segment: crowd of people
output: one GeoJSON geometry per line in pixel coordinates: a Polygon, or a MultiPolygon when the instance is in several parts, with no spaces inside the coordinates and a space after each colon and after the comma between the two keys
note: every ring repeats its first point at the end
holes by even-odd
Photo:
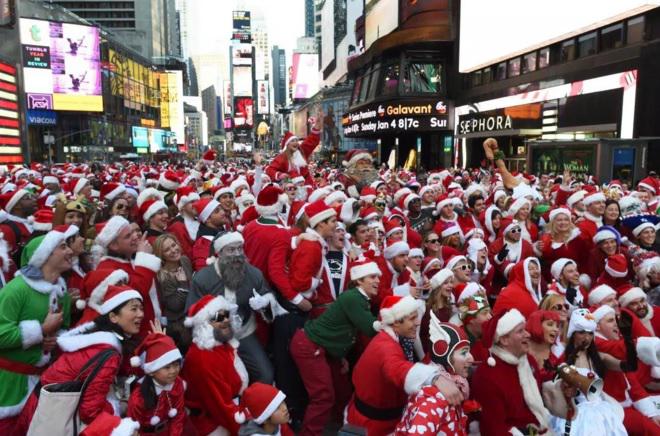
{"type": "Polygon", "coordinates": [[[633,185],[565,173],[532,175],[510,173],[494,138],[483,142],[488,164],[475,170],[447,169],[418,173],[375,166],[371,152],[351,149],[339,168],[314,159],[322,116],[304,140],[286,132],[278,155],[267,163],[258,153],[251,164],[220,160],[209,150],[199,162],[147,164],[130,163],[42,165],[8,168],[0,186],[0,435],[54,435],[72,427],[84,435],[321,435],[327,432],[370,435],[660,435],[660,245],[660,179],[652,173],[633,185]],[[78,385],[79,402],[71,410],[57,394],[78,385]]]}

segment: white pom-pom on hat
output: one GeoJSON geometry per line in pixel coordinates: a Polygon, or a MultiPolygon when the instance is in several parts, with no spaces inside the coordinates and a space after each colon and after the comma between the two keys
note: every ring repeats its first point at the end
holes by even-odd
{"type": "Polygon", "coordinates": [[[235,412],[234,415],[234,419],[238,424],[242,424],[246,421],[246,417],[245,413],[241,412],[235,412]]]}
{"type": "Polygon", "coordinates": [[[150,420],[150,425],[155,426],[159,424],[161,420],[160,419],[158,416],[152,416],[150,420]]]}
{"type": "Polygon", "coordinates": [[[489,356],[487,360],[487,362],[488,366],[493,367],[497,364],[496,363],[495,359],[491,356],[489,356]]]}
{"type": "Polygon", "coordinates": [[[75,304],[76,308],[79,310],[83,310],[86,308],[87,304],[87,302],[83,299],[78,299],[75,304]]]}
{"type": "Polygon", "coordinates": [[[177,416],[178,412],[179,411],[175,408],[170,408],[168,412],[168,416],[171,418],[173,418],[177,416]]]}
{"type": "MultiPolygon", "coordinates": [[[[132,356],[130,359],[130,363],[132,367],[139,367],[142,365],[142,361],[140,357],[138,356],[132,356]]],[[[154,423],[153,425],[155,425],[154,423]]]]}
{"type": "Polygon", "coordinates": [[[382,323],[379,321],[377,320],[373,322],[372,326],[375,331],[380,331],[382,328],[382,323]]]}
{"type": "Polygon", "coordinates": [[[186,317],[184,320],[184,326],[190,328],[194,327],[193,326],[193,319],[190,317],[186,317]]]}

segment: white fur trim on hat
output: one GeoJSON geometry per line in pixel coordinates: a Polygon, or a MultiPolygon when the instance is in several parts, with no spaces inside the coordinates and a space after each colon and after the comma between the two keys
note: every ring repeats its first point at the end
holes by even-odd
{"type": "Polygon", "coordinates": [[[563,214],[567,215],[570,220],[571,216],[571,213],[569,209],[563,208],[557,208],[552,210],[551,210],[549,214],[549,221],[553,221],[558,215],[563,214]]]}
{"type": "Polygon", "coordinates": [[[433,275],[430,281],[431,288],[434,289],[438,288],[450,278],[454,277],[452,270],[447,268],[444,268],[439,271],[433,275]]]}
{"type": "Polygon", "coordinates": [[[244,240],[242,236],[239,232],[228,232],[215,240],[213,244],[215,254],[219,254],[222,249],[226,246],[231,244],[238,243],[243,244],[244,240]]]}
{"type": "Polygon", "coordinates": [[[465,256],[461,255],[458,255],[454,256],[450,259],[449,260],[445,266],[445,268],[450,269],[448,270],[453,270],[457,263],[461,261],[466,261],[466,263],[468,259],[465,256]]]}
{"type": "Polygon", "coordinates": [[[618,300],[621,307],[625,307],[629,305],[632,301],[641,298],[645,298],[646,300],[647,295],[641,288],[637,287],[632,287],[627,291],[620,296],[618,300]]]}
{"type": "Polygon", "coordinates": [[[121,230],[125,227],[130,225],[129,221],[122,217],[118,215],[111,217],[104,226],[102,230],[96,237],[96,243],[105,248],[116,238],[121,230]]]}
{"type": "Polygon", "coordinates": [[[596,244],[600,244],[599,243],[609,239],[617,239],[617,236],[612,230],[608,229],[602,229],[598,231],[597,231],[593,238],[593,242],[596,244]]]}
{"type": "Polygon", "coordinates": [[[118,426],[114,428],[110,436],[132,436],[136,431],[140,429],[140,424],[136,421],[129,418],[123,418],[118,426]]]}
{"type": "Polygon", "coordinates": [[[165,189],[170,191],[174,191],[180,186],[178,182],[170,180],[165,177],[165,173],[162,173],[159,177],[158,182],[161,187],[165,189]]]}
{"type": "Polygon", "coordinates": [[[125,192],[127,190],[126,189],[123,185],[119,184],[118,185],[115,189],[114,189],[105,195],[105,199],[109,201],[110,201],[114,200],[117,196],[125,192]]]}
{"type": "Polygon", "coordinates": [[[199,220],[201,223],[205,223],[216,208],[220,206],[219,202],[215,200],[211,200],[202,211],[199,215],[199,220]]]}
{"type": "Polygon", "coordinates": [[[440,235],[443,238],[450,236],[450,235],[459,234],[461,233],[461,228],[457,225],[450,225],[450,226],[443,230],[442,231],[440,235]]]}
{"type": "Polygon", "coordinates": [[[216,201],[217,200],[223,195],[228,194],[232,196],[232,198],[235,194],[231,187],[225,187],[218,189],[215,193],[213,197],[216,201]]]}
{"type": "Polygon", "coordinates": [[[10,214],[12,210],[16,205],[22,198],[24,196],[30,192],[25,189],[20,189],[10,198],[5,207],[5,211],[10,214]]]}
{"type": "Polygon", "coordinates": [[[59,180],[57,177],[48,175],[46,176],[44,176],[42,181],[44,185],[49,184],[55,184],[59,185],[59,180]]]}
{"type": "Polygon", "coordinates": [[[355,165],[359,160],[364,159],[369,159],[371,162],[373,158],[372,158],[371,154],[367,153],[355,153],[357,154],[353,155],[349,161],[342,161],[342,165],[345,167],[349,167],[355,165]]]}
{"type": "Polygon", "coordinates": [[[286,193],[283,193],[278,196],[278,201],[271,205],[259,205],[257,201],[255,204],[255,209],[258,214],[263,217],[269,216],[271,217],[276,215],[282,210],[282,206],[288,202],[288,197],[286,193]]]}
{"type": "Polygon", "coordinates": [[[262,412],[260,415],[254,418],[255,423],[261,424],[271,416],[277,409],[281,403],[285,400],[286,396],[282,391],[278,391],[278,392],[268,405],[262,412]]]}
{"type": "Polygon", "coordinates": [[[313,228],[317,225],[323,221],[332,217],[336,216],[336,212],[333,208],[329,208],[320,212],[315,215],[309,217],[309,227],[313,228]]]}
{"type": "Polygon", "coordinates": [[[592,314],[596,323],[598,323],[606,316],[611,313],[614,315],[615,311],[611,306],[607,305],[603,305],[597,308],[592,314]]]}
{"type": "Polygon", "coordinates": [[[495,333],[494,342],[496,342],[501,337],[506,335],[512,331],[520,324],[526,321],[524,316],[517,309],[513,308],[507,312],[498,320],[495,333]]]}
{"type": "Polygon", "coordinates": [[[609,265],[606,260],[604,269],[610,276],[618,278],[622,278],[627,276],[628,272],[627,266],[625,271],[623,272],[615,270],[609,266],[609,265]]]}
{"type": "Polygon", "coordinates": [[[508,212],[510,217],[511,216],[515,216],[521,208],[525,206],[526,205],[530,205],[531,207],[531,203],[527,198],[523,197],[521,197],[517,199],[510,205],[508,212]]]}
{"type": "Polygon", "coordinates": [[[424,257],[424,253],[422,249],[418,248],[411,248],[409,252],[409,257],[424,257]]]}
{"type": "Polygon", "coordinates": [[[598,192],[598,193],[591,194],[586,196],[583,200],[583,204],[586,206],[590,205],[592,203],[599,201],[606,201],[606,197],[605,196],[602,192],[598,192]]]}
{"type": "Polygon", "coordinates": [[[78,195],[83,188],[89,183],[89,180],[85,178],[80,178],[76,183],[73,189],[73,193],[74,195],[78,195]]]}
{"type": "Polygon", "coordinates": [[[655,229],[655,225],[650,222],[642,222],[642,223],[635,227],[632,231],[632,232],[635,237],[639,237],[639,236],[642,232],[648,228],[652,228],[655,229]]]}
{"type": "Polygon", "coordinates": [[[646,364],[652,366],[660,366],[660,338],[654,337],[647,336],[643,337],[639,337],[636,342],[636,348],[639,359],[646,364]]]}
{"type": "Polygon", "coordinates": [[[284,143],[282,147],[282,148],[286,148],[286,147],[291,141],[295,140],[299,140],[299,137],[295,135],[291,135],[284,143]]]}
{"type": "Polygon", "coordinates": [[[45,263],[58,245],[66,239],[66,235],[64,233],[56,231],[49,231],[35,250],[28,263],[30,265],[39,268],[45,263]]]}
{"type": "Polygon", "coordinates": [[[588,302],[590,306],[595,306],[599,304],[602,300],[612,295],[616,295],[616,291],[608,285],[603,284],[596,287],[590,291],[588,298],[588,302]]]}
{"type": "Polygon", "coordinates": [[[338,201],[345,202],[348,198],[344,192],[340,191],[334,191],[327,195],[324,199],[324,203],[329,206],[330,205],[338,201]]]}
{"type": "Polygon", "coordinates": [[[143,369],[146,374],[152,373],[170,364],[171,363],[182,359],[182,356],[178,348],[174,348],[154,360],[143,364],[143,369]]]}
{"type": "Polygon", "coordinates": [[[313,203],[323,198],[331,193],[330,189],[326,187],[322,188],[318,188],[316,189],[309,195],[308,200],[309,203],[313,203]]]}
{"type": "Polygon", "coordinates": [[[374,262],[367,262],[369,263],[360,264],[353,266],[350,270],[350,277],[352,281],[356,281],[367,276],[372,275],[382,275],[379,266],[374,262]]]}
{"type": "Polygon", "coordinates": [[[181,210],[188,204],[195,201],[199,200],[200,198],[199,194],[195,192],[192,192],[187,195],[180,197],[182,198],[177,198],[177,204],[176,204],[178,209],[181,210]]]}
{"type": "Polygon", "coordinates": [[[164,198],[161,192],[154,188],[145,188],[138,196],[137,199],[137,205],[139,209],[145,201],[151,198],[155,198],[162,201],[164,198]]]}
{"type": "Polygon", "coordinates": [[[409,295],[402,298],[392,306],[388,308],[381,308],[379,314],[381,323],[387,325],[391,325],[418,310],[420,306],[421,302],[409,295]]]}
{"type": "Polygon", "coordinates": [[[570,195],[566,201],[567,207],[571,208],[577,203],[583,200],[585,196],[586,192],[587,191],[581,190],[580,190],[570,195]]]}
{"type": "Polygon", "coordinates": [[[144,213],[142,218],[146,222],[144,223],[148,222],[151,217],[152,217],[161,210],[165,209],[166,211],[167,209],[167,205],[162,201],[155,201],[144,213]]]}
{"type": "MultiPolygon", "coordinates": [[[[129,278],[127,273],[120,269],[118,269],[113,271],[93,289],[90,295],[88,304],[90,307],[98,312],[103,302],[104,297],[109,285],[115,285],[122,280],[128,281],[129,278]]],[[[81,302],[85,300],[77,300],[81,302]]]]}
{"type": "Polygon", "coordinates": [[[551,264],[551,275],[555,280],[559,281],[563,270],[567,265],[573,264],[577,265],[576,262],[571,259],[567,258],[560,258],[551,264]]]}
{"type": "Polygon", "coordinates": [[[130,289],[121,292],[103,303],[100,307],[99,313],[103,315],[108,313],[117,307],[126,302],[132,299],[138,299],[142,301],[142,296],[138,291],[130,289]]]}
{"type": "Polygon", "coordinates": [[[410,250],[409,245],[404,241],[398,241],[388,246],[384,250],[384,255],[385,259],[391,259],[401,254],[408,254],[410,250]]]}

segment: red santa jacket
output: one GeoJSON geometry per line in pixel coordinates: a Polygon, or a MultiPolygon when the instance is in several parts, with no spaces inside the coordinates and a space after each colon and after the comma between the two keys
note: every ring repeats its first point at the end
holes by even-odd
{"type": "MultiPolygon", "coordinates": [[[[297,169],[290,167],[289,159],[283,150],[281,153],[276,156],[266,168],[265,171],[272,181],[278,181],[285,177],[294,177],[298,175],[298,173],[305,178],[305,183],[313,186],[313,180],[306,165],[297,169]]],[[[313,129],[311,133],[300,144],[299,149],[304,158],[308,161],[315,148],[318,146],[320,140],[319,131],[313,129]]]]}
{"type": "Polygon", "coordinates": [[[533,296],[531,291],[528,288],[531,284],[524,266],[525,261],[520,261],[511,270],[509,277],[509,285],[502,289],[494,305],[493,312],[498,313],[514,308],[518,309],[526,319],[538,308],[541,296],[533,296]]]}
{"type": "Polygon", "coordinates": [[[14,256],[18,249],[26,244],[30,238],[32,231],[30,227],[28,227],[27,221],[13,215],[0,225],[0,231],[3,235],[3,238],[7,244],[9,259],[7,271],[3,273],[7,284],[14,276],[19,266],[14,261],[14,256]],[[15,230],[20,231],[18,236],[15,230]]]}
{"type": "Polygon", "coordinates": [[[575,261],[580,272],[584,271],[586,257],[589,252],[591,245],[585,239],[585,237],[577,227],[570,236],[568,241],[564,243],[553,242],[550,234],[544,234],[541,238],[543,249],[541,253],[542,266],[542,270],[545,280],[549,282],[553,279],[550,270],[553,262],[561,258],[567,258],[575,261]]]}
{"type": "Polygon", "coordinates": [[[297,297],[292,303],[296,304],[304,298],[312,300],[321,281],[322,269],[325,261],[324,252],[326,244],[314,230],[308,229],[305,234],[318,239],[314,240],[302,240],[294,251],[291,259],[290,266],[289,278],[293,291],[303,298],[297,297]]]}
{"type": "Polygon", "coordinates": [[[248,385],[248,375],[244,365],[237,353],[238,341],[232,339],[230,342],[217,345],[210,349],[203,349],[193,342],[186,355],[181,375],[187,384],[187,388],[185,392],[185,405],[190,411],[190,419],[200,435],[207,435],[220,427],[232,435],[236,435],[239,427],[234,418],[234,414],[239,411],[237,398],[248,385]]]}
{"type": "Polygon", "coordinates": [[[182,254],[191,259],[193,258],[193,245],[197,234],[198,226],[185,222],[183,218],[177,217],[170,225],[167,230],[167,232],[175,236],[181,246],[182,254]]]}
{"type": "Polygon", "coordinates": [[[588,249],[591,249],[593,246],[593,239],[599,227],[603,226],[602,220],[591,215],[585,212],[585,214],[577,221],[576,225],[584,236],[584,238],[588,245],[588,249]]]}
{"type": "Polygon", "coordinates": [[[360,403],[365,404],[372,409],[388,410],[403,409],[407,402],[408,396],[417,392],[437,373],[437,368],[419,363],[414,364],[406,359],[402,348],[392,330],[388,331],[382,331],[373,337],[355,366],[352,377],[354,388],[354,395],[348,406],[347,415],[347,422],[366,429],[368,435],[386,435],[392,433],[400,419],[400,415],[393,419],[377,419],[369,418],[360,403]]]}
{"type": "Polygon", "coordinates": [[[207,261],[210,256],[213,238],[212,236],[200,236],[194,243],[192,251],[192,259],[193,267],[194,271],[198,271],[202,269],[208,265],[207,261]]]}
{"type": "Polygon", "coordinates": [[[499,237],[488,247],[491,263],[495,266],[497,271],[501,277],[506,279],[512,267],[521,260],[534,256],[534,252],[533,247],[530,242],[521,238],[520,243],[513,245],[510,242],[505,242],[503,237],[499,237]],[[505,243],[506,243],[509,252],[504,260],[500,262],[497,258],[498,253],[501,251],[505,243]]]}
{"type": "Polygon", "coordinates": [[[139,336],[144,337],[151,330],[150,322],[156,319],[160,319],[162,314],[157,292],[155,281],[156,276],[161,264],[161,260],[157,257],[151,254],[143,252],[138,252],[132,262],[124,259],[111,256],[104,256],[97,267],[98,269],[105,268],[112,270],[123,270],[128,274],[129,280],[129,285],[140,293],[143,299],[143,303],[144,317],[141,324],[139,336]]]}
{"type": "Polygon", "coordinates": [[[342,252],[342,264],[341,277],[339,289],[335,289],[335,284],[332,278],[329,264],[327,258],[324,258],[322,269],[321,281],[317,289],[316,294],[311,302],[313,306],[310,316],[315,318],[321,315],[331,303],[333,303],[340,294],[347,289],[350,282],[350,277],[349,273],[350,269],[348,256],[342,252]]]}
{"type": "Polygon", "coordinates": [[[184,383],[182,379],[177,377],[170,390],[166,390],[156,387],[157,403],[155,409],[147,409],[144,402],[144,398],[141,391],[140,386],[136,386],[132,392],[128,401],[127,416],[140,423],[141,429],[154,426],[155,416],[159,422],[155,425],[163,426],[162,430],[154,434],[165,436],[182,436],[186,414],[184,403],[184,383]],[[169,415],[171,409],[176,410],[176,415],[172,417],[169,415]]]}
{"type": "Polygon", "coordinates": [[[269,284],[285,298],[290,301],[297,297],[297,292],[292,289],[288,273],[288,264],[292,253],[291,240],[291,232],[277,220],[262,217],[247,224],[243,230],[244,244],[244,250],[249,263],[261,271],[269,284]]]}
{"type": "Polygon", "coordinates": [[[372,298],[372,306],[375,310],[379,309],[381,303],[385,297],[394,294],[404,296],[409,294],[410,272],[406,267],[401,273],[397,273],[389,262],[383,256],[379,256],[374,259],[382,274],[380,279],[377,297],[372,298]]]}

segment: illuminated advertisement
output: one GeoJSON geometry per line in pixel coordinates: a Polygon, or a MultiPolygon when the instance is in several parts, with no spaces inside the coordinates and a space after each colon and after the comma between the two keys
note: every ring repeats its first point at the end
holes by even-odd
{"type": "Polygon", "coordinates": [[[234,117],[234,128],[252,128],[254,124],[253,102],[252,98],[239,97],[235,99],[235,103],[234,106],[235,110],[234,117]]]}
{"type": "Polygon", "coordinates": [[[224,113],[227,117],[233,113],[232,106],[232,86],[230,81],[224,81],[223,83],[224,93],[225,97],[224,98],[225,105],[224,106],[224,113]]]}
{"type": "Polygon", "coordinates": [[[251,15],[250,11],[233,11],[233,28],[232,39],[237,40],[243,43],[251,44],[251,15]]]}
{"type": "MultiPolygon", "coordinates": [[[[185,137],[183,95],[183,75],[182,71],[167,71],[167,103],[169,107],[169,125],[170,129],[175,135],[177,144],[185,144],[185,137]]],[[[166,104],[161,95],[161,105],[166,104]]]]}
{"type": "Polygon", "coordinates": [[[4,62],[0,62],[0,164],[9,164],[22,163],[20,127],[17,84],[17,73],[16,68],[4,62]]]}
{"type": "Polygon", "coordinates": [[[160,114],[162,127],[170,127],[169,98],[168,77],[168,73],[160,73],[159,76],[159,84],[161,99],[160,114]]]}
{"type": "Polygon", "coordinates": [[[237,66],[237,65],[252,66],[252,55],[253,47],[249,44],[238,44],[232,47],[232,65],[237,66]]]}
{"type": "Polygon", "coordinates": [[[294,53],[292,63],[292,74],[291,78],[293,90],[293,99],[308,99],[318,92],[319,88],[318,59],[318,54],[298,53],[294,53]]]}
{"type": "Polygon", "coordinates": [[[108,49],[108,61],[103,66],[108,72],[110,78],[111,94],[122,97],[124,102],[125,107],[142,111],[146,110],[144,106],[158,107],[159,103],[157,89],[157,73],[152,70],[148,65],[141,64],[114,50],[108,49]]]}
{"type": "Polygon", "coordinates": [[[234,67],[233,70],[233,93],[232,93],[234,97],[252,97],[252,67],[246,67],[242,66],[240,67],[234,67]]]}
{"type": "Polygon", "coordinates": [[[134,148],[149,148],[149,135],[148,131],[149,129],[145,127],[133,126],[132,129],[132,143],[134,148]]]}
{"type": "Polygon", "coordinates": [[[99,41],[100,43],[99,28],[82,25],[21,18],[21,29],[20,34],[23,56],[24,88],[27,98],[28,109],[84,111],[103,111],[99,41]]]}
{"type": "Polygon", "coordinates": [[[258,80],[257,83],[257,114],[269,114],[269,82],[264,80],[258,80]]]}

